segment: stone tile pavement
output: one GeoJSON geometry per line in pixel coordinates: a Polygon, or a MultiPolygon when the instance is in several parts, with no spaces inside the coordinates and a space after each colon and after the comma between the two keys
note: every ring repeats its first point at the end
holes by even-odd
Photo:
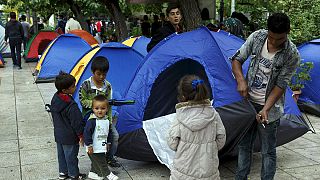
{"type": "MultiPolygon", "coordinates": [[[[23,70],[13,68],[11,59],[6,59],[7,63],[5,68],[0,68],[0,165],[0,180],[40,180],[57,179],[58,173],[55,142],[53,136],[53,130],[51,116],[44,109],[44,104],[49,103],[55,90],[53,83],[45,84],[35,84],[32,74],[36,63],[22,64],[23,70]]],[[[278,158],[277,171],[275,179],[284,179],[288,180],[295,179],[320,179],[320,135],[309,132],[307,134],[293,141],[278,148],[278,158]]],[[[169,179],[169,170],[163,165],[159,163],[141,162],[134,161],[118,158],[123,167],[116,169],[111,169],[123,180],[154,180],[169,179]]],[[[228,180],[233,179],[236,166],[236,159],[223,160],[220,165],[221,179],[228,180]]],[[[258,152],[254,156],[254,161],[249,179],[260,179],[259,175],[261,158],[258,152]]],[[[81,172],[88,173],[90,164],[83,147],[79,154],[81,172]]],[[[308,115],[316,131],[320,131],[320,118],[314,116],[308,115]]]]}

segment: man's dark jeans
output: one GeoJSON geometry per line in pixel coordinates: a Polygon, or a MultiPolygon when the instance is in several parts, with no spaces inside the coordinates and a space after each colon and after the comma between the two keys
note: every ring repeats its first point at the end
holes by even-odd
{"type": "Polygon", "coordinates": [[[9,39],[9,43],[11,52],[11,56],[13,61],[13,64],[18,66],[21,67],[21,49],[22,39],[20,38],[11,38],[13,39],[9,39]]]}
{"type": "MultiPolygon", "coordinates": [[[[265,128],[255,120],[255,121],[251,127],[240,142],[238,148],[239,148],[238,159],[238,166],[235,179],[238,180],[247,180],[250,170],[252,159],[253,148],[257,133],[260,139],[261,147],[262,160],[261,175],[261,180],[273,180],[276,170],[276,136],[277,128],[279,125],[279,120],[272,122],[268,124],[265,124],[265,128]]],[[[254,106],[256,111],[258,112],[264,107],[258,104],[252,103],[254,106]]]]}
{"type": "Polygon", "coordinates": [[[78,156],[79,149],[79,145],[63,145],[59,143],[57,143],[57,149],[59,168],[59,173],[62,173],[67,174],[70,176],[75,177],[79,175],[78,160],[77,156],[78,156]]]}

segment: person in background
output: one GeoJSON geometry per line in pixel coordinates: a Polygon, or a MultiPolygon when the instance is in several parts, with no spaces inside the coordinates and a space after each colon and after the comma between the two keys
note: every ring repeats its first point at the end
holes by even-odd
{"type": "Polygon", "coordinates": [[[167,21],[164,13],[160,13],[160,21],[161,27],[163,27],[167,21]]]}
{"type": "Polygon", "coordinates": [[[69,19],[66,24],[65,31],[65,33],[67,33],[72,30],[76,30],[77,29],[82,30],[80,23],[76,20],[74,18],[72,14],[71,16],[70,14],[69,19]]]}
{"type": "Polygon", "coordinates": [[[151,26],[149,20],[148,21],[148,17],[149,16],[145,15],[144,14],[143,21],[141,24],[141,29],[142,35],[146,37],[150,37],[150,30],[151,26]]]}
{"type": "Polygon", "coordinates": [[[161,23],[159,21],[159,16],[158,15],[154,15],[153,18],[153,22],[151,26],[151,36],[153,37],[161,26],[161,23]]]}
{"type": "Polygon", "coordinates": [[[166,10],[167,15],[169,20],[169,22],[165,23],[165,25],[161,28],[158,31],[152,38],[150,42],[147,46],[147,50],[148,52],[162,40],[168,36],[174,33],[180,33],[182,32],[182,28],[179,24],[182,17],[180,10],[180,8],[178,4],[172,3],[173,4],[169,4],[167,9],[166,10]]]}
{"type": "Polygon", "coordinates": [[[234,35],[238,36],[239,37],[244,38],[244,26],[242,22],[238,19],[237,18],[238,13],[237,12],[233,12],[231,16],[231,17],[224,21],[225,29],[227,31],[234,35]]]}
{"type": "Polygon", "coordinates": [[[237,89],[241,96],[248,99],[256,110],[256,118],[249,129],[241,140],[238,146],[238,165],[236,173],[236,180],[242,180],[247,179],[250,172],[254,144],[257,133],[259,136],[259,141],[261,145],[262,164],[261,171],[261,180],[273,180],[276,172],[276,163],[277,159],[276,150],[277,129],[280,123],[280,119],[284,112],[284,94],[288,84],[300,61],[300,56],[296,47],[288,38],[290,30],[290,19],[285,13],[275,13],[268,17],[267,24],[268,30],[259,30],[252,33],[241,47],[232,58],[232,70],[237,82],[237,89]],[[242,65],[249,57],[251,57],[249,68],[245,79],[242,69],[242,65]]]}
{"type": "Polygon", "coordinates": [[[56,29],[59,28],[61,29],[63,33],[65,33],[66,21],[64,19],[63,15],[59,14],[61,15],[58,15],[57,24],[56,29]]]}
{"type": "Polygon", "coordinates": [[[220,179],[219,170],[218,171],[219,164],[218,151],[224,146],[226,139],[226,134],[224,126],[218,113],[211,104],[209,91],[204,81],[197,76],[193,75],[187,75],[182,77],[178,86],[178,99],[179,103],[175,105],[176,111],[176,117],[170,128],[167,140],[169,147],[174,151],[176,151],[173,161],[173,166],[171,169],[171,173],[170,180],[186,180],[190,179],[205,180],[215,180],[220,179]]]}
{"type": "Polygon", "coordinates": [[[6,23],[5,28],[5,37],[4,39],[7,44],[9,39],[9,44],[11,52],[11,56],[13,61],[13,66],[18,66],[18,69],[22,69],[21,62],[21,45],[24,38],[24,32],[22,24],[18,21],[16,19],[16,13],[14,12],[10,12],[10,18],[9,22],[6,23]]]}
{"type": "Polygon", "coordinates": [[[24,50],[26,50],[27,43],[29,39],[29,35],[30,25],[27,21],[26,23],[26,17],[27,16],[23,15],[21,17],[21,22],[23,29],[24,33],[23,44],[24,50]]]}

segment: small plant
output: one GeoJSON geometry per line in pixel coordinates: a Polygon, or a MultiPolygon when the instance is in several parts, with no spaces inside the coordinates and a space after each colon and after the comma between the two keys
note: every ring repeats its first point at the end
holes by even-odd
{"type": "Polygon", "coordinates": [[[300,64],[292,78],[290,85],[289,83],[290,88],[294,91],[299,91],[305,87],[306,82],[311,80],[310,71],[314,66],[313,62],[306,62],[304,63],[300,63],[300,64]]]}

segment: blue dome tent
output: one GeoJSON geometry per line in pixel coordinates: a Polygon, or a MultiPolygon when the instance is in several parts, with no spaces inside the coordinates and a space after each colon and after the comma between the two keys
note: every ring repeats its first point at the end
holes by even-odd
{"type": "Polygon", "coordinates": [[[36,68],[39,72],[39,73],[36,79],[36,83],[47,82],[52,82],[59,73],[60,71],[69,72],[83,55],[90,50],[91,50],[91,46],[84,40],[78,36],[71,34],[65,34],[61,35],[52,42],[45,51],[40,60],[36,68]]]}
{"type": "Polygon", "coordinates": [[[141,54],[145,57],[148,53],[147,50],[147,46],[149,43],[151,39],[144,36],[141,36],[137,37],[133,37],[129,38],[121,43],[124,44],[128,46],[133,48],[135,50],[141,54]]]}
{"type": "Polygon", "coordinates": [[[298,103],[301,110],[320,116],[320,81],[319,77],[320,71],[320,39],[316,39],[306,43],[298,47],[299,52],[301,56],[301,61],[304,62],[313,62],[314,66],[314,68],[310,71],[311,81],[307,81],[305,85],[305,88],[302,89],[302,94],[299,96],[298,103]]]}
{"type": "Polygon", "coordinates": [[[92,59],[98,56],[102,56],[107,58],[109,62],[109,71],[106,78],[112,85],[113,95],[113,99],[123,99],[123,95],[128,86],[131,82],[138,68],[143,61],[143,56],[139,53],[133,49],[127,46],[120,43],[114,42],[110,42],[112,43],[101,44],[101,46],[89,52],[82,58],[86,63],[82,63],[82,59],[77,63],[82,65],[75,65],[71,73],[71,74],[75,76],[77,80],[76,90],[74,94],[74,98],[77,103],[81,109],[81,106],[79,100],[79,90],[82,82],[89,78],[92,74],[91,69],[92,59]]]}
{"type": "MultiPolygon", "coordinates": [[[[153,48],[145,58],[144,63],[139,69],[126,92],[125,93],[125,99],[135,99],[135,104],[130,106],[123,106],[118,109],[119,114],[117,128],[120,135],[118,151],[119,156],[128,159],[146,161],[157,161],[164,162],[168,154],[157,151],[157,147],[165,150],[166,143],[165,140],[166,132],[170,123],[164,119],[174,114],[177,101],[177,92],[176,88],[180,78],[187,74],[195,74],[202,78],[210,88],[214,106],[220,114],[227,132],[227,141],[225,146],[220,152],[220,157],[227,155],[234,154],[237,145],[239,141],[255,119],[255,114],[254,110],[249,103],[240,96],[236,89],[236,82],[231,72],[230,61],[227,59],[243,44],[243,40],[222,31],[216,33],[212,32],[205,28],[200,28],[191,32],[180,34],[174,34],[166,38],[153,48]]],[[[283,140],[294,139],[300,136],[309,130],[308,126],[300,116],[296,123],[288,120],[289,127],[285,127],[282,134],[279,137],[278,145],[288,142],[283,140]],[[280,138],[285,135],[289,137],[280,138]]]]}

